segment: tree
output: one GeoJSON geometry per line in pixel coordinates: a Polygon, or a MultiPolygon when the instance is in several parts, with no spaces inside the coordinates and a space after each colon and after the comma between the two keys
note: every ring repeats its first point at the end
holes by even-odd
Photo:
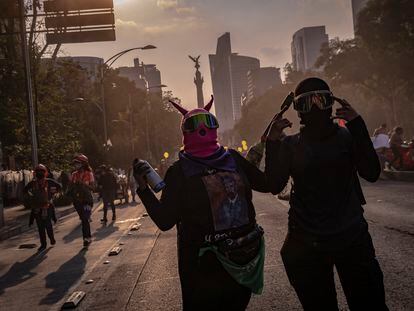
{"type": "Polygon", "coordinates": [[[329,46],[322,49],[322,55],[316,65],[323,66],[325,75],[331,80],[334,85],[350,85],[355,87],[355,91],[364,95],[368,102],[375,102],[378,111],[383,109],[389,123],[394,125],[403,124],[409,127],[413,121],[406,119],[407,112],[413,113],[412,104],[414,97],[410,91],[414,85],[414,65],[411,61],[414,57],[414,11],[414,2],[407,0],[398,1],[388,0],[368,1],[367,6],[360,13],[358,17],[358,27],[355,39],[342,41],[338,39],[331,40],[329,46]]]}

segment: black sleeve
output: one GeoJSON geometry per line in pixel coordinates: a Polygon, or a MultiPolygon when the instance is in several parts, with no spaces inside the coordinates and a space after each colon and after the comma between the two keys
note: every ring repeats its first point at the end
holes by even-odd
{"type": "Polygon", "coordinates": [[[287,141],[288,137],[287,137],[282,141],[271,141],[267,140],[266,144],[265,161],[265,173],[269,187],[270,192],[275,195],[281,192],[285,187],[289,179],[290,173],[290,169],[292,156],[292,152],[290,147],[287,141]]]}
{"type": "Polygon", "coordinates": [[[353,140],[353,158],[359,175],[366,180],[370,182],[374,182],[378,180],[381,172],[381,166],[376,152],[373,146],[372,142],[365,124],[364,120],[360,116],[346,124],[347,127],[352,136],[353,140]]]}
{"type": "Polygon", "coordinates": [[[235,159],[237,164],[243,171],[247,178],[252,189],[259,192],[265,193],[269,192],[269,187],[268,187],[266,175],[254,165],[243,157],[235,150],[231,150],[231,154],[235,159]]]}
{"type": "Polygon", "coordinates": [[[33,183],[35,182],[31,181],[23,188],[23,194],[26,195],[27,195],[30,190],[32,189],[33,185],[33,183]]]}
{"type": "Polygon", "coordinates": [[[62,185],[55,180],[52,179],[48,179],[48,183],[49,187],[55,187],[58,193],[59,192],[62,190],[62,185]]]}
{"type": "Polygon", "coordinates": [[[179,164],[175,164],[169,168],[165,176],[165,180],[166,185],[162,192],[160,201],[151,190],[148,186],[144,191],[137,189],[137,193],[144,205],[149,215],[154,222],[162,231],[166,231],[170,229],[179,222],[179,218],[178,211],[182,201],[182,174],[178,165],[179,164]]]}

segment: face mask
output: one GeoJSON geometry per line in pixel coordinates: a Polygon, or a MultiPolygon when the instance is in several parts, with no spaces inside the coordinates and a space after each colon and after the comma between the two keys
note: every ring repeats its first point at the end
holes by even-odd
{"type": "Polygon", "coordinates": [[[213,96],[209,103],[203,108],[199,108],[189,111],[172,101],[170,101],[173,105],[183,116],[182,124],[181,128],[183,133],[183,143],[185,152],[196,157],[207,157],[213,154],[220,146],[218,143],[217,133],[218,125],[217,119],[209,112],[213,103],[213,96]]]}
{"type": "Polygon", "coordinates": [[[298,115],[300,119],[300,124],[305,125],[306,128],[321,128],[321,129],[332,124],[331,115],[332,117],[332,108],[328,108],[327,110],[321,110],[315,106],[313,106],[310,112],[306,113],[300,113],[299,111],[298,115]]]}
{"type": "Polygon", "coordinates": [[[42,171],[36,171],[35,173],[36,179],[43,179],[45,177],[45,173],[42,171]]]}

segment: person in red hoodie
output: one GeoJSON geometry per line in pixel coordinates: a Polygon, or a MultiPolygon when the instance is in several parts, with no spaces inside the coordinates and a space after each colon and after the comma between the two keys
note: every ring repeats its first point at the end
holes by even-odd
{"type": "Polygon", "coordinates": [[[52,197],[61,190],[61,185],[52,179],[47,178],[48,174],[48,171],[45,165],[41,164],[35,167],[33,180],[27,184],[24,189],[25,203],[31,210],[29,225],[30,227],[35,220],[38,228],[41,245],[38,250],[39,252],[45,250],[47,246],[46,233],[50,240],[51,245],[55,245],[56,241],[54,235],[52,224],[52,220],[56,223],[56,218],[53,204],[51,202],[52,197]]]}
{"type": "Polygon", "coordinates": [[[91,167],[90,167],[88,158],[84,155],[80,153],[73,161],[73,163],[75,170],[72,174],[71,179],[71,183],[67,194],[72,197],[74,206],[82,222],[83,244],[86,248],[91,242],[90,219],[93,202],[92,192],[95,180],[91,167]]]}

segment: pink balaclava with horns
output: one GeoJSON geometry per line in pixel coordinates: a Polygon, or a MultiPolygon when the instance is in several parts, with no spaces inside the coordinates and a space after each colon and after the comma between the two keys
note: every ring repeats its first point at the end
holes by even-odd
{"type": "MultiPolygon", "coordinates": [[[[218,150],[220,146],[218,142],[217,128],[213,129],[207,127],[205,124],[201,123],[195,131],[191,132],[183,132],[183,138],[184,152],[196,157],[204,158],[209,156],[213,154],[218,150]]],[[[170,103],[183,115],[182,124],[189,118],[198,114],[211,114],[210,112],[214,99],[211,95],[211,99],[207,105],[203,108],[199,108],[189,111],[184,108],[178,104],[170,100],[170,103]]]]}

